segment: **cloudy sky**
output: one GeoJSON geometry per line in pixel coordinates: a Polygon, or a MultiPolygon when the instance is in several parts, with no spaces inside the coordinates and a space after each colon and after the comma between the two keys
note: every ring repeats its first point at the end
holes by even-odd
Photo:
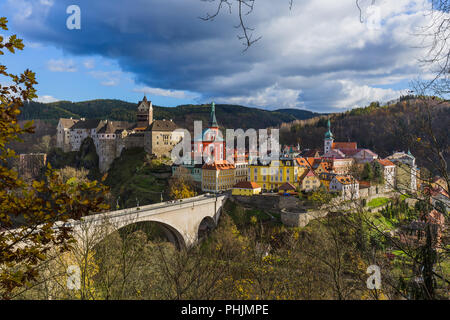
{"type": "Polygon", "coordinates": [[[157,105],[174,106],[187,103],[202,103],[212,101],[273,109],[282,108],[298,108],[321,112],[337,112],[367,104],[371,101],[387,101],[406,93],[410,80],[427,75],[418,62],[425,52],[417,35],[419,27],[427,24],[429,17],[426,13],[428,5],[426,0],[377,0],[375,6],[370,6],[372,0],[361,0],[363,23],[354,0],[294,0],[294,6],[289,10],[288,0],[256,0],[254,10],[247,18],[247,24],[254,29],[254,37],[263,37],[246,51],[238,37],[236,7],[232,7],[231,14],[225,9],[214,21],[204,21],[198,18],[215,11],[218,3],[196,0],[0,0],[0,15],[9,18],[10,30],[2,35],[17,34],[25,40],[26,50],[15,55],[1,56],[0,62],[7,65],[10,71],[20,72],[28,67],[37,73],[39,101],[65,100],[78,101],[93,99],[110,98],[136,102],[145,94],[157,105]],[[68,5],[77,4],[81,10],[81,30],[69,30],[66,25],[68,5]]]}

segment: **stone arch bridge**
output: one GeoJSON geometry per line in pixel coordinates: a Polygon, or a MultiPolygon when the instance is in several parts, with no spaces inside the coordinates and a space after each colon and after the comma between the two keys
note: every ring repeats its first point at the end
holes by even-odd
{"type": "Polygon", "coordinates": [[[65,224],[73,227],[74,236],[77,241],[81,240],[95,245],[109,234],[114,231],[133,224],[144,222],[155,222],[161,226],[168,239],[179,248],[188,248],[195,244],[198,240],[199,230],[203,228],[214,228],[218,223],[222,208],[227,198],[227,194],[213,195],[207,194],[201,196],[149,205],[97,214],[85,217],[78,221],[71,220],[65,224]]]}

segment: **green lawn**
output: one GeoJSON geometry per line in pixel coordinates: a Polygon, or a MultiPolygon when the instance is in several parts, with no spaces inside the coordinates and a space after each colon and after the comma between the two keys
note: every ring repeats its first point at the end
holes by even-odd
{"type": "Polygon", "coordinates": [[[388,219],[383,216],[382,215],[378,213],[372,216],[371,217],[371,221],[380,229],[384,231],[390,231],[394,229],[395,229],[395,224],[399,222],[395,219],[388,219]]]}
{"type": "Polygon", "coordinates": [[[400,201],[402,201],[406,199],[412,197],[409,195],[403,195],[403,193],[400,197],[400,201]]]}
{"type": "Polygon", "coordinates": [[[391,201],[389,198],[381,197],[377,198],[375,198],[371,200],[368,204],[369,207],[373,208],[381,206],[386,204],[391,201]]]}

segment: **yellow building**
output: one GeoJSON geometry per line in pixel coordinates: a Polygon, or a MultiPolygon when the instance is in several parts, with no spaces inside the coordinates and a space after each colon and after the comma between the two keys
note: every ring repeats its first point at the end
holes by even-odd
{"type": "Polygon", "coordinates": [[[330,183],[336,175],[337,174],[331,173],[323,172],[318,175],[318,176],[322,185],[324,185],[327,191],[330,191],[330,187],[329,189],[330,183]]]}
{"type": "Polygon", "coordinates": [[[235,184],[235,168],[234,164],[231,164],[226,161],[217,162],[210,164],[204,164],[202,168],[202,191],[207,192],[217,192],[224,191],[232,189],[235,184]]]}
{"type": "Polygon", "coordinates": [[[257,183],[246,181],[242,181],[238,183],[233,187],[232,191],[232,195],[241,196],[249,196],[256,195],[261,193],[261,188],[257,183]]]}
{"type": "Polygon", "coordinates": [[[297,186],[298,184],[299,167],[295,159],[285,159],[281,160],[274,160],[267,164],[263,164],[260,162],[253,164],[249,164],[248,179],[250,182],[254,182],[261,186],[263,190],[271,190],[278,189],[282,185],[287,182],[297,186]]]}
{"type": "Polygon", "coordinates": [[[319,188],[321,183],[319,177],[316,175],[312,169],[311,169],[303,175],[300,179],[300,189],[307,192],[312,191],[319,188]]]}

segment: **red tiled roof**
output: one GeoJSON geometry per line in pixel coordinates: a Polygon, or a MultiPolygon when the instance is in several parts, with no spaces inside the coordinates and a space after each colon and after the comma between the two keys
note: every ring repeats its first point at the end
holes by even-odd
{"type": "Polygon", "coordinates": [[[231,164],[226,161],[221,161],[223,162],[215,162],[211,164],[209,164],[205,163],[202,168],[202,169],[211,170],[220,170],[235,169],[235,165],[233,164],[231,164]]]}
{"type": "Polygon", "coordinates": [[[389,160],[387,159],[377,159],[377,160],[381,165],[386,166],[394,166],[396,165],[389,160]]]}
{"type": "Polygon", "coordinates": [[[261,188],[257,183],[248,181],[240,181],[242,182],[238,182],[233,188],[248,189],[256,189],[261,188]]]}
{"type": "Polygon", "coordinates": [[[295,191],[296,189],[297,188],[290,183],[287,182],[285,183],[281,186],[280,185],[279,190],[293,190],[295,191]]]}
{"type": "Polygon", "coordinates": [[[315,176],[314,172],[312,170],[308,170],[310,171],[306,174],[306,177],[315,176]]]}
{"type": "Polygon", "coordinates": [[[342,148],[338,149],[343,153],[344,153],[345,156],[349,157],[353,156],[362,150],[356,149],[340,149],[342,148]]]}
{"type": "Polygon", "coordinates": [[[357,143],[355,142],[334,142],[332,145],[332,149],[357,149],[357,143]]]}
{"type": "Polygon", "coordinates": [[[305,158],[301,157],[303,158],[295,158],[295,159],[300,166],[306,166],[310,168],[312,164],[310,161],[309,163],[310,159],[315,159],[313,158],[305,158]]]}
{"type": "Polygon", "coordinates": [[[368,181],[360,181],[359,184],[360,184],[360,188],[369,188],[371,185],[372,184],[368,181]]]}
{"type": "Polygon", "coordinates": [[[329,163],[325,162],[321,162],[318,167],[320,167],[325,171],[323,172],[328,172],[329,169],[331,169],[329,163]]]}
{"type": "Polygon", "coordinates": [[[334,177],[342,184],[346,184],[345,185],[354,183],[358,182],[351,176],[347,175],[348,176],[338,176],[334,177]]]}

